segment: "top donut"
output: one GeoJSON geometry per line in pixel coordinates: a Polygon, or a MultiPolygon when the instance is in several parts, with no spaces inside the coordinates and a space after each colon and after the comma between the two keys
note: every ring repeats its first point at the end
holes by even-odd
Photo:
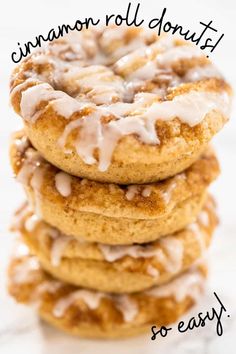
{"type": "Polygon", "coordinates": [[[223,126],[228,119],[231,96],[231,88],[212,64],[197,47],[173,37],[158,36],[154,31],[131,27],[107,27],[98,30],[90,29],[70,34],[60,39],[50,42],[47,47],[32,54],[18,65],[11,76],[11,101],[14,109],[24,120],[26,133],[34,146],[48,161],[63,170],[73,175],[94,180],[121,184],[154,182],[175,175],[190,166],[204,150],[211,139],[223,126]]]}

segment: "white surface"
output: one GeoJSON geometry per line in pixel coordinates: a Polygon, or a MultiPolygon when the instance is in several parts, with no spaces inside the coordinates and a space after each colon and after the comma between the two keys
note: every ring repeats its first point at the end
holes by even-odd
{"type": "MultiPolygon", "coordinates": [[[[9,135],[20,126],[20,119],[13,113],[8,104],[8,85],[9,75],[13,66],[10,57],[11,52],[16,49],[18,40],[22,43],[32,39],[35,35],[46,33],[51,28],[63,23],[73,23],[76,18],[82,18],[86,16],[103,17],[105,12],[120,12],[126,8],[127,1],[94,1],[88,0],[84,1],[72,0],[61,1],[57,0],[51,1],[42,0],[38,3],[31,1],[23,0],[19,1],[8,1],[0,4],[1,56],[1,134],[0,138],[1,150],[1,166],[0,173],[1,177],[0,234],[0,268],[1,275],[0,288],[0,354],[19,354],[23,353],[38,354],[56,353],[61,354],[89,353],[138,354],[142,353],[195,354],[235,354],[234,338],[236,331],[236,307],[235,303],[236,293],[236,251],[235,190],[236,170],[235,165],[236,143],[235,133],[236,125],[233,115],[231,121],[214,141],[217,149],[222,168],[222,175],[214,185],[212,189],[218,201],[221,224],[216,233],[214,244],[211,251],[211,273],[208,289],[206,296],[192,313],[196,314],[204,309],[209,309],[216,304],[213,295],[213,290],[219,295],[231,317],[223,316],[224,336],[218,337],[214,331],[215,321],[199,330],[195,330],[184,335],[171,333],[162,340],[150,341],[151,334],[129,340],[117,341],[91,341],[71,338],[39,322],[37,317],[31,309],[16,304],[6,293],[5,289],[6,285],[5,270],[14,238],[8,231],[8,227],[11,214],[23,198],[23,193],[20,186],[13,179],[8,160],[8,143],[9,135]]],[[[232,84],[236,87],[235,56],[234,18],[235,8],[234,1],[205,0],[191,1],[163,1],[147,0],[142,2],[142,15],[146,18],[160,15],[162,8],[166,5],[168,12],[168,18],[192,30],[199,28],[198,22],[212,20],[220,33],[224,32],[225,36],[211,57],[232,84]]],[[[189,313],[186,318],[191,318],[189,313]]]]}

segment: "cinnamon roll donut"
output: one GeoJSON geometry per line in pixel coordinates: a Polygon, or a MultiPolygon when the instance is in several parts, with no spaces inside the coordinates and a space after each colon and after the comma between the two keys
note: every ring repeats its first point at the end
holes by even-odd
{"type": "Polygon", "coordinates": [[[112,244],[121,244],[144,243],[152,241],[162,236],[179,230],[195,220],[202,207],[205,199],[207,187],[219,175],[219,166],[213,151],[209,149],[205,152],[201,156],[195,163],[182,173],[163,181],[145,185],[131,185],[127,186],[101,183],[71,176],[59,170],[48,162],[30,145],[29,140],[20,132],[13,137],[11,149],[11,162],[18,181],[24,185],[28,198],[35,210],[36,214],[65,234],[73,236],[80,240],[112,244]]]}
{"type": "Polygon", "coordinates": [[[207,269],[205,265],[199,265],[178,276],[167,284],[144,291],[131,294],[111,294],[79,288],[57,280],[44,271],[35,257],[27,253],[26,246],[22,245],[11,261],[9,268],[9,275],[8,286],[10,294],[20,303],[36,305],[40,316],[48,323],[70,334],[91,338],[111,338],[126,337],[146,332],[150,332],[153,325],[158,327],[165,326],[176,321],[182,315],[194,305],[203,291],[207,269]]]}
{"type": "Polygon", "coordinates": [[[171,235],[165,236],[155,242],[139,245],[135,244],[126,246],[119,246],[94,243],[80,242],[71,236],[65,235],[38,218],[29,208],[27,204],[19,209],[15,216],[16,224],[13,229],[21,234],[22,238],[29,248],[32,254],[36,255],[45,270],[60,280],[79,286],[106,292],[119,293],[127,293],[139,291],[168,282],[175,276],[183,272],[195,263],[209,247],[214,229],[217,221],[212,198],[208,197],[206,204],[195,222],[187,226],[183,229],[171,235]]]}
{"type": "Polygon", "coordinates": [[[197,160],[212,138],[223,126],[228,119],[231,95],[231,88],[201,51],[188,43],[172,37],[158,37],[155,32],[137,28],[123,28],[109,27],[98,31],[89,29],[51,42],[45,49],[35,52],[19,64],[12,74],[11,83],[11,101],[14,109],[24,120],[25,130],[33,145],[44,158],[62,170],[72,175],[97,181],[122,184],[139,184],[153,182],[167,178],[181,172],[197,160]]]}

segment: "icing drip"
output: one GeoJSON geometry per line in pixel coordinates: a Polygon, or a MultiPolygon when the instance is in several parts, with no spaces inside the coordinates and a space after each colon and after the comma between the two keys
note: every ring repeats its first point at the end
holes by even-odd
{"type": "Polygon", "coordinates": [[[202,286],[204,279],[200,272],[195,271],[191,271],[187,272],[166,284],[153,288],[144,292],[149,296],[160,298],[165,297],[173,296],[176,301],[180,302],[186,298],[186,297],[190,297],[196,301],[198,298],[202,290],[202,286]]]}
{"type": "Polygon", "coordinates": [[[127,191],[125,195],[126,199],[130,201],[131,200],[135,197],[135,195],[139,194],[139,187],[136,185],[132,185],[127,187],[127,191]]]}
{"type": "Polygon", "coordinates": [[[65,96],[51,102],[50,103],[51,107],[60,115],[64,118],[67,119],[73,115],[74,113],[79,112],[87,107],[91,107],[91,103],[89,106],[88,103],[88,102],[81,100],[80,102],[69,96],[65,94],[65,96]]]}
{"type": "Polygon", "coordinates": [[[45,171],[44,171],[42,167],[41,169],[39,165],[34,171],[32,176],[31,181],[30,183],[32,187],[36,192],[40,192],[41,187],[43,182],[44,174],[45,171]]]}
{"type": "Polygon", "coordinates": [[[39,102],[48,101],[55,99],[63,98],[66,94],[60,91],[54,91],[52,87],[49,84],[45,83],[40,83],[40,84],[30,87],[29,87],[24,91],[22,92],[21,103],[20,102],[21,113],[25,120],[33,122],[36,121],[39,116],[39,112],[41,115],[41,111],[37,111],[37,106],[41,103],[39,102]]]}
{"type": "MultiPolygon", "coordinates": [[[[63,317],[65,313],[70,306],[75,305],[77,301],[82,300],[90,309],[95,310],[99,305],[102,298],[106,298],[112,301],[113,305],[123,314],[124,321],[128,322],[133,320],[138,312],[138,305],[127,295],[112,295],[100,292],[81,289],[73,292],[66,296],[59,299],[56,303],[53,310],[53,315],[56,317],[63,317]]],[[[40,272],[39,274],[40,266],[36,257],[28,256],[28,258],[22,259],[21,263],[14,267],[14,271],[13,282],[16,284],[30,283],[40,279],[40,272]]],[[[46,292],[54,293],[65,284],[59,281],[48,280],[42,282],[37,285],[32,298],[38,302],[38,297],[46,292]]],[[[16,247],[20,257],[23,255],[28,255],[28,247],[24,247],[24,252],[24,253],[20,252],[20,248],[16,247]],[[26,248],[27,253],[25,253],[26,248]]]]}
{"type": "Polygon", "coordinates": [[[171,182],[167,188],[162,194],[162,196],[166,204],[168,204],[170,201],[171,200],[173,191],[175,190],[177,186],[178,180],[182,180],[186,179],[186,177],[185,173],[181,173],[177,175],[176,175],[174,180],[172,181],[171,182]]]}
{"type": "MultiPolygon", "coordinates": [[[[151,80],[157,77],[160,71],[160,67],[163,67],[168,73],[168,68],[170,68],[172,64],[178,60],[185,59],[189,59],[195,57],[201,57],[202,55],[201,51],[194,47],[185,45],[173,47],[173,43],[171,41],[164,52],[160,41],[150,47],[145,47],[125,56],[115,63],[115,71],[120,74],[125,76],[128,81],[142,80],[144,84],[147,80],[151,80]],[[156,56],[155,53],[158,51],[159,52],[156,56]],[[162,51],[160,54],[160,49],[162,51]],[[154,59],[150,59],[154,57],[154,59]]],[[[169,75],[160,77],[160,79],[170,81],[174,78],[172,73],[169,75]]],[[[170,83],[171,86],[175,86],[174,85],[170,83]]]]}
{"type": "Polygon", "coordinates": [[[69,236],[65,236],[61,234],[59,236],[53,239],[53,241],[51,249],[51,264],[55,267],[59,266],[60,264],[63,253],[68,244],[71,242],[72,238],[69,236]]]}
{"type": "Polygon", "coordinates": [[[149,264],[147,267],[147,274],[155,278],[157,278],[159,275],[159,271],[151,265],[149,264]]]}
{"type": "Polygon", "coordinates": [[[103,298],[107,298],[114,302],[115,307],[123,314],[124,321],[128,322],[132,321],[135,317],[138,311],[137,304],[130,299],[128,295],[111,295],[100,292],[91,291],[87,290],[78,290],[65,297],[60,299],[56,304],[53,310],[53,315],[58,318],[63,317],[65,313],[71,306],[76,304],[77,301],[82,300],[90,308],[88,309],[94,310],[99,307],[100,302],[103,298]]]}
{"type": "Polygon", "coordinates": [[[129,135],[136,135],[144,144],[160,144],[159,138],[155,128],[157,120],[168,121],[178,117],[180,121],[192,127],[202,122],[206,115],[213,110],[217,110],[227,117],[231,100],[225,90],[218,93],[191,90],[192,91],[176,96],[171,100],[165,100],[167,88],[209,77],[219,77],[219,74],[211,64],[191,69],[182,77],[172,72],[172,63],[182,59],[200,58],[203,54],[196,47],[184,44],[176,44],[172,37],[160,37],[140,29],[136,32],[129,28],[106,28],[98,36],[95,32],[87,31],[76,36],[72,34],[64,37],[63,42],[55,41],[49,45],[48,49],[39,55],[35,54],[31,57],[35,65],[50,64],[52,72],[44,71],[39,75],[32,69],[28,74],[29,78],[22,84],[15,87],[12,91],[12,97],[21,91],[21,100],[20,105],[22,117],[27,121],[32,123],[36,121],[46,108],[50,107],[63,118],[70,119],[76,112],[78,116],[67,124],[59,142],[59,147],[64,148],[69,135],[76,129],[77,137],[73,143],[76,150],[81,159],[87,164],[98,164],[98,170],[103,171],[108,170],[116,145],[122,137],[129,135]],[[149,92],[141,93],[150,80],[152,84],[149,92]],[[53,89],[55,88],[67,89],[67,93],[53,89]],[[94,150],[98,151],[98,160],[94,156],[94,150]],[[160,80],[166,83],[160,84],[160,80]]]}
{"type": "Polygon", "coordinates": [[[11,223],[11,227],[13,231],[18,230],[23,226],[23,220],[31,210],[30,206],[26,203],[13,215],[13,217],[11,223]]]}
{"type": "Polygon", "coordinates": [[[162,120],[167,121],[178,117],[182,122],[187,124],[192,127],[198,124],[203,120],[207,113],[213,110],[218,110],[227,116],[228,95],[223,93],[221,94],[209,92],[191,91],[190,92],[180,95],[174,97],[173,100],[154,103],[150,106],[142,116],[142,118],[146,118],[149,122],[153,124],[158,120],[162,120]],[[222,106],[224,103],[226,106],[222,106]]]}
{"type": "Polygon", "coordinates": [[[182,242],[175,237],[173,236],[165,236],[159,240],[161,247],[163,247],[165,251],[164,258],[163,256],[160,260],[162,264],[167,271],[171,273],[176,273],[180,271],[182,267],[183,251],[183,246],[182,242]]]}
{"type": "Polygon", "coordinates": [[[50,293],[54,293],[61,288],[62,288],[63,284],[63,283],[59,281],[55,281],[49,280],[51,281],[45,281],[38,285],[35,293],[36,297],[47,292],[50,293]]]}
{"type": "Polygon", "coordinates": [[[162,193],[162,196],[166,204],[168,204],[170,202],[172,195],[173,190],[175,189],[177,185],[175,181],[171,182],[171,183],[166,191],[162,193]]]}
{"type": "Polygon", "coordinates": [[[14,253],[13,251],[14,257],[14,258],[19,259],[26,256],[29,256],[29,249],[26,245],[26,244],[23,243],[18,240],[17,241],[17,242],[14,248],[14,253]]]}
{"type": "MultiPolygon", "coordinates": [[[[23,164],[20,170],[17,175],[17,180],[21,183],[25,185],[29,184],[29,180],[32,176],[35,171],[36,170],[40,167],[41,163],[43,160],[39,154],[33,148],[29,148],[25,153],[26,159],[23,164]]],[[[34,181],[34,184],[36,184],[36,181],[34,181]]]]}
{"type": "Polygon", "coordinates": [[[198,219],[202,225],[207,226],[205,227],[209,226],[209,216],[207,212],[203,210],[198,214],[198,219]]]}
{"type": "Polygon", "coordinates": [[[193,91],[179,96],[174,97],[172,101],[154,102],[150,107],[144,108],[144,113],[133,116],[117,117],[116,114],[121,108],[124,115],[128,113],[133,104],[117,103],[109,108],[109,112],[113,115],[114,108],[117,119],[111,121],[106,124],[101,123],[101,116],[108,116],[108,108],[104,112],[104,108],[98,108],[92,113],[80,119],[70,122],[66,127],[62,136],[59,141],[61,148],[65,145],[68,135],[75,129],[79,129],[79,136],[75,143],[76,151],[86,164],[92,164],[96,163],[93,153],[96,148],[99,150],[99,162],[98,167],[100,171],[105,171],[109,166],[113,152],[118,142],[122,136],[133,134],[138,135],[142,142],[149,144],[158,144],[159,140],[155,128],[155,124],[158,119],[167,121],[177,117],[184,123],[194,126],[200,123],[204,118],[206,114],[215,109],[220,110],[223,114],[227,115],[228,98],[227,94],[219,94],[207,92],[202,92],[193,91]]]}
{"type": "Polygon", "coordinates": [[[130,73],[129,77],[128,75],[129,80],[150,80],[154,77],[157,70],[156,69],[156,65],[154,62],[150,61],[151,62],[147,62],[146,64],[135,71],[130,73]]]}
{"type": "Polygon", "coordinates": [[[158,254],[157,249],[156,249],[151,245],[142,246],[140,245],[122,246],[118,246],[112,245],[112,246],[104,244],[98,244],[98,246],[105,258],[108,262],[113,262],[125,256],[129,256],[135,258],[142,258],[140,257],[147,258],[154,257],[158,254]]]}
{"type": "Polygon", "coordinates": [[[71,185],[72,179],[70,175],[64,172],[60,172],[55,175],[55,184],[56,188],[60,194],[64,197],[68,197],[71,193],[71,185]]]}
{"type": "Polygon", "coordinates": [[[176,61],[182,59],[190,59],[194,57],[199,57],[203,56],[201,51],[196,47],[189,45],[180,45],[182,46],[177,46],[169,49],[163,53],[157,55],[156,59],[158,63],[164,66],[170,65],[176,61]]]}
{"type": "Polygon", "coordinates": [[[149,197],[151,194],[151,186],[145,186],[145,187],[137,185],[132,185],[127,187],[127,191],[125,195],[126,199],[130,201],[135,197],[135,195],[141,194],[141,196],[145,197],[149,197]]]}
{"type": "Polygon", "coordinates": [[[17,175],[17,181],[25,185],[30,185],[33,189],[35,193],[34,192],[35,202],[35,209],[36,213],[40,218],[41,216],[41,207],[40,209],[41,198],[40,191],[42,186],[45,170],[45,169],[41,167],[41,163],[44,161],[43,159],[37,151],[32,148],[29,148],[25,153],[26,158],[20,170],[17,175]]]}
{"type": "Polygon", "coordinates": [[[114,101],[123,99],[124,92],[124,88],[123,81],[120,77],[115,75],[110,69],[104,66],[92,65],[88,67],[73,68],[65,73],[61,78],[62,82],[66,86],[69,93],[74,91],[77,87],[80,93],[86,93],[87,97],[93,102],[98,105],[102,104],[106,104],[110,103],[114,101]]]}
{"type": "Polygon", "coordinates": [[[96,309],[99,305],[100,301],[102,297],[102,293],[97,292],[93,292],[85,290],[79,290],[70,294],[68,297],[60,299],[54,308],[53,313],[55,317],[62,317],[67,309],[77,301],[79,300],[83,300],[90,309],[96,309]]]}
{"type": "Polygon", "coordinates": [[[38,215],[34,214],[31,217],[27,218],[26,222],[25,220],[25,228],[28,232],[32,232],[36,227],[38,223],[39,223],[41,219],[38,215]]]}
{"type": "Polygon", "coordinates": [[[198,67],[195,67],[187,72],[184,77],[184,81],[188,82],[189,81],[191,82],[201,80],[207,78],[213,77],[218,78],[222,78],[222,76],[216,68],[211,64],[209,65],[202,66],[198,67]]]}
{"type": "Polygon", "coordinates": [[[113,299],[115,300],[115,305],[116,307],[122,314],[125,322],[131,322],[136,316],[138,312],[138,308],[137,303],[131,300],[129,296],[125,295],[114,295],[113,299]]]}
{"type": "Polygon", "coordinates": [[[149,197],[151,194],[151,190],[152,192],[151,186],[146,186],[142,191],[142,193],[141,193],[143,197],[149,197]]]}
{"type": "Polygon", "coordinates": [[[91,309],[95,309],[99,306],[101,298],[103,297],[103,294],[98,292],[94,292],[86,290],[77,290],[66,297],[59,300],[56,304],[53,310],[53,314],[54,316],[59,318],[63,316],[69,307],[75,304],[77,300],[81,300],[85,302],[87,306],[91,309]]]}
{"type": "Polygon", "coordinates": [[[16,284],[30,283],[35,281],[37,278],[40,267],[38,260],[34,257],[31,257],[27,258],[21,263],[14,268],[13,282],[16,284]]]}
{"type": "Polygon", "coordinates": [[[17,151],[21,152],[19,153],[24,153],[24,152],[29,146],[29,141],[27,137],[25,137],[27,136],[23,137],[20,139],[15,139],[14,144],[16,145],[17,149],[17,151]]]}
{"type": "Polygon", "coordinates": [[[113,262],[126,256],[129,256],[133,258],[148,258],[155,257],[162,265],[168,272],[175,273],[179,271],[182,266],[183,250],[183,246],[181,241],[176,238],[172,236],[167,236],[159,240],[157,244],[161,246],[159,247],[152,244],[143,246],[141,245],[119,246],[113,246],[102,244],[97,244],[107,262],[113,262]]]}

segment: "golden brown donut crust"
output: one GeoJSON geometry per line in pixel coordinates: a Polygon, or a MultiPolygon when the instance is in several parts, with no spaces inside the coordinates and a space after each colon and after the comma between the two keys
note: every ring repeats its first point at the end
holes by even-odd
{"type": "Polygon", "coordinates": [[[156,252],[152,257],[145,258],[141,256],[137,258],[124,254],[124,256],[112,261],[108,261],[99,244],[93,243],[80,243],[75,239],[61,234],[55,229],[51,227],[42,220],[38,220],[29,231],[25,226],[32,218],[33,213],[27,209],[18,211],[18,214],[22,215],[18,221],[18,226],[14,229],[19,232],[32,253],[37,256],[44,268],[52,275],[61,280],[75,285],[102,291],[106,292],[121,293],[134,292],[144,290],[155,285],[159,285],[168,281],[191,266],[206,250],[209,247],[214,229],[217,223],[217,219],[214,208],[213,198],[209,197],[196,222],[177,232],[152,243],[143,245],[143,251],[147,246],[156,252]],[[54,264],[52,249],[63,238],[60,242],[65,242],[65,245],[60,253],[59,260],[54,264]],[[161,258],[167,256],[167,260],[163,261],[157,256],[161,252],[161,258]],[[171,253],[165,248],[166,242],[171,248],[171,253]],[[148,272],[150,268],[154,274],[148,272]]]}
{"type": "MultiPolygon", "coordinates": [[[[134,302],[138,310],[133,319],[128,321],[125,321],[121,312],[115,305],[117,297],[112,296],[107,298],[102,298],[96,309],[90,309],[82,299],[76,301],[69,306],[61,317],[55,316],[54,309],[59,300],[68,296],[79,288],[63,283],[58,282],[47,273],[43,271],[40,266],[36,267],[37,261],[34,257],[28,255],[14,258],[10,262],[8,285],[9,293],[15,298],[17,302],[28,304],[36,302],[39,314],[43,319],[52,325],[70,334],[91,338],[112,338],[127,337],[149,331],[154,324],[158,327],[175,322],[182,315],[196,302],[196,298],[191,296],[191,289],[183,289],[186,294],[177,300],[173,294],[163,295],[156,297],[150,294],[143,292],[127,295],[130,301],[134,302]],[[32,262],[34,269],[31,274],[26,274],[24,279],[19,280],[16,276],[23,265],[24,269],[24,262],[32,262]]],[[[195,285],[195,289],[199,295],[203,289],[203,281],[207,272],[206,266],[200,264],[195,270],[191,270],[191,274],[200,278],[195,285]]],[[[177,277],[175,281],[181,279],[177,277]]],[[[182,283],[183,286],[189,285],[182,283]]],[[[187,277],[184,273],[182,276],[187,277]]]]}
{"type": "MultiPolygon", "coordinates": [[[[207,146],[214,135],[221,129],[229,118],[217,110],[210,111],[200,123],[192,127],[182,121],[177,117],[169,121],[157,120],[155,128],[161,144],[153,145],[144,143],[136,136],[131,134],[121,138],[117,144],[113,154],[111,163],[108,169],[102,172],[98,170],[97,164],[89,165],[84,162],[75,150],[74,142],[77,134],[73,131],[68,137],[66,147],[72,152],[68,154],[58,146],[58,141],[67,125],[69,123],[89,114],[92,109],[86,108],[80,112],[76,112],[66,119],[53,109],[49,102],[43,101],[38,104],[37,110],[40,114],[35,124],[25,120],[25,130],[35,148],[50,162],[64,171],[77,176],[103,182],[124,184],[139,183],[149,183],[168,178],[184,170],[194,163],[207,146]]],[[[43,64],[37,61],[37,54],[33,54],[19,65],[14,71],[11,82],[11,89],[17,88],[12,92],[11,101],[16,113],[21,114],[20,105],[22,94],[28,87],[39,85],[42,79],[55,85],[53,66],[50,62],[43,64]],[[32,73],[32,80],[21,88],[17,89],[18,85],[24,84],[32,73]]],[[[205,92],[222,93],[231,96],[231,88],[223,79],[214,76],[194,82],[183,83],[175,88],[168,87],[164,100],[171,100],[179,95],[193,91],[198,92],[205,92]]],[[[181,78],[191,68],[209,66],[209,61],[202,57],[174,61],[170,69],[181,78]]],[[[155,87],[166,87],[164,82],[150,81],[140,88],[140,92],[148,92],[155,87]]],[[[129,36],[121,37],[121,42],[115,44],[115,48],[125,45],[128,38],[135,38],[143,33],[128,29],[129,36]]],[[[127,72],[116,70],[116,65],[108,67],[115,71],[115,77],[120,76],[122,80],[127,76],[127,72]]],[[[111,53],[114,44],[110,43],[109,49],[104,45],[105,54],[111,53]]],[[[149,39],[151,45],[156,40],[155,34],[153,38],[149,39]]],[[[94,156],[98,160],[98,151],[94,150],[94,156]]],[[[63,86],[58,88],[67,91],[69,88],[63,86]]],[[[143,64],[139,62],[134,68],[143,64]]],[[[132,67],[127,70],[132,73],[132,67]]],[[[175,46],[182,45],[176,42],[175,46]]]]}
{"type": "MultiPolygon", "coordinates": [[[[66,234],[86,240],[111,244],[125,244],[149,242],[165,234],[176,231],[193,221],[202,206],[206,189],[219,173],[219,165],[213,151],[208,149],[191,167],[182,173],[167,180],[149,185],[150,195],[144,198],[142,191],[148,186],[141,186],[139,192],[129,201],[126,196],[130,186],[109,185],[87,180],[82,180],[76,177],[71,177],[71,194],[67,197],[63,197],[55,187],[55,177],[59,170],[45,161],[40,161],[40,166],[44,171],[43,179],[39,195],[27,182],[26,191],[30,200],[40,206],[40,212],[44,220],[66,234]],[[95,231],[97,226],[97,233],[91,233],[91,228],[95,231]],[[126,225],[130,226],[125,231],[126,225]]],[[[11,162],[15,175],[19,173],[24,164],[29,147],[21,151],[16,147],[16,142],[23,137],[23,132],[17,132],[14,137],[10,153],[11,162]]]]}
{"type": "Polygon", "coordinates": [[[53,117],[38,120],[34,125],[25,122],[25,131],[34,146],[42,155],[46,159],[54,165],[70,174],[96,181],[108,183],[131,184],[135,183],[139,184],[150,183],[165,179],[183,171],[198,159],[216,133],[221,130],[228,119],[214,113],[209,117],[205,118],[204,122],[193,128],[180,126],[179,121],[168,123],[159,123],[157,129],[159,133],[162,132],[164,141],[165,137],[170,136],[172,132],[181,131],[180,135],[169,138],[168,144],[161,146],[150,146],[142,144],[133,136],[124,137],[119,143],[114,153],[112,162],[107,171],[101,172],[93,165],[88,165],[83,162],[74,150],[72,145],[73,139],[68,139],[67,149],[73,151],[69,156],[60,149],[57,142],[61,135],[62,129],[60,129],[61,122],[53,117]],[[47,120],[53,119],[53,125],[48,125],[47,120]],[[47,131],[47,139],[45,139],[45,131],[47,131]],[[124,161],[129,159],[131,161],[126,163],[124,161]]]}

